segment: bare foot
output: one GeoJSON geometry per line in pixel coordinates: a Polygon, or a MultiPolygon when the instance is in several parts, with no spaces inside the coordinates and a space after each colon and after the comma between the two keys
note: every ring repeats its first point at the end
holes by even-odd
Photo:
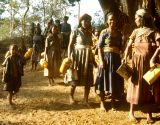
{"type": "Polygon", "coordinates": [[[12,106],[16,104],[14,103],[13,103],[12,101],[8,103],[12,106]]]}
{"type": "Polygon", "coordinates": [[[147,124],[151,124],[155,122],[154,121],[151,117],[148,117],[147,120],[147,124]]]}
{"type": "Polygon", "coordinates": [[[91,108],[90,104],[86,101],[84,101],[81,103],[85,105],[89,108],[91,108]]]}
{"type": "Polygon", "coordinates": [[[49,83],[48,86],[51,87],[53,85],[49,83]]]}
{"type": "Polygon", "coordinates": [[[72,105],[76,103],[76,102],[71,96],[70,99],[69,98],[70,101],[71,106],[72,105]]]}
{"type": "Polygon", "coordinates": [[[103,101],[102,103],[101,101],[100,106],[100,110],[106,112],[106,109],[103,101]]]}
{"type": "Polygon", "coordinates": [[[129,120],[133,123],[138,123],[138,121],[133,114],[129,114],[128,116],[129,120]]]}

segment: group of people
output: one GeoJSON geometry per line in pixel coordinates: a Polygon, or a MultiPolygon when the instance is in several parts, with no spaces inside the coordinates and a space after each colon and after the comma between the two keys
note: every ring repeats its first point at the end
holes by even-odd
{"type": "Polygon", "coordinates": [[[41,55],[43,55],[45,60],[48,62],[48,68],[45,68],[44,71],[44,76],[48,77],[49,83],[49,85],[52,85],[54,82],[54,78],[59,76],[60,74],[59,69],[62,59],[66,57],[66,54],[69,42],[69,38],[71,31],[71,25],[67,22],[69,18],[68,16],[64,16],[63,21],[63,23],[61,23],[59,19],[55,20],[55,23],[52,18],[47,23],[47,25],[45,29],[44,28],[44,32],[42,35],[40,25],[37,25],[35,28],[34,24],[31,28],[31,36],[30,34],[31,40],[31,48],[33,49],[31,57],[32,66],[31,70],[36,70],[37,66],[37,65],[40,61],[41,57],[41,55]],[[44,52],[44,54],[40,54],[43,52],[44,52]]]}
{"type": "MultiPolygon", "coordinates": [[[[99,62],[97,63],[98,69],[95,80],[95,91],[99,95],[100,99],[100,109],[106,111],[105,102],[105,96],[106,92],[110,94],[111,102],[111,106],[113,110],[116,110],[116,99],[121,101],[124,94],[124,81],[122,77],[116,72],[119,67],[122,63],[128,63],[128,58],[129,52],[133,51],[132,52],[131,64],[133,71],[131,78],[127,80],[128,84],[127,95],[126,99],[129,104],[130,102],[129,120],[135,123],[139,121],[135,118],[134,109],[135,105],[142,104],[148,106],[147,111],[148,114],[147,119],[147,123],[153,123],[152,113],[155,108],[160,104],[160,89],[159,78],[155,83],[150,85],[143,79],[143,75],[152,67],[159,63],[159,44],[160,40],[159,33],[154,27],[152,18],[149,12],[145,9],[140,9],[136,11],[135,18],[135,23],[137,27],[134,29],[129,38],[129,41],[126,48],[122,59],[123,44],[122,43],[123,39],[123,35],[116,26],[118,22],[114,13],[108,13],[106,17],[106,27],[101,33],[99,37],[98,41],[96,45],[96,49],[98,49],[98,54],[99,62]]],[[[96,54],[92,52],[93,43],[92,38],[93,36],[91,30],[91,16],[85,13],[80,19],[80,23],[79,27],[71,33],[69,46],[68,49],[68,57],[72,62],[71,69],[75,72],[76,69],[78,75],[78,79],[73,79],[71,83],[70,98],[70,103],[73,104],[75,103],[74,97],[74,93],[77,86],[84,86],[84,103],[88,105],[88,99],[91,85],[93,87],[93,69],[95,62],[94,54],[96,54]]]]}
{"type": "Polygon", "coordinates": [[[67,22],[69,18],[68,16],[64,16],[63,21],[63,23],[61,23],[59,19],[56,19],[54,22],[52,18],[47,22],[47,26],[45,28],[43,34],[41,28],[41,27],[39,23],[36,25],[33,23],[32,23],[30,31],[30,36],[29,47],[34,49],[33,50],[33,51],[31,59],[32,63],[32,67],[31,70],[36,70],[38,62],[40,61],[40,55],[46,48],[46,43],[45,45],[46,38],[52,34],[53,32],[52,28],[56,26],[58,31],[58,36],[60,40],[60,48],[62,50],[61,55],[63,59],[65,56],[66,51],[68,47],[70,33],[71,31],[71,25],[67,22]]]}
{"type": "MultiPolygon", "coordinates": [[[[123,34],[117,29],[116,24],[118,21],[114,13],[108,13],[106,17],[106,28],[98,35],[97,39],[96,47],[92,39],[96,37],[93,35],[91,23],[92,18],[89,14],[84,14],[79,20],[79,27],[71,32],[70,26],[68,25],[63,26],[64,24],[61,25],[61,31],[63,35],[63,39],[69,41],[69,43],[65,42],[63,45],[63,47],[68,49],[68,59],[72,61],[70,68],[74,73],[72,73],[72,77],[71,84],[69,99],[71,104],[75,104],[74,94],[75,92],[76,86],[84,86],[84,104],[89,105],[88,100],[91,86],[95,86],[95,92],[99,95],[100,99],[100,109],[106,112],[105,101],[105,96],[106,92],[110,94],[111,100],[111,106],[113,110],[117,110],[115,105],[117,99],[121,101],[124,94],[124,81],[122,77],[118,74],[116,72],[121,63],[127,63],[128,59],[127,56],[132,49],[132,65],[133,73],[131,77],[128,81],[127,100],[130,103],[129,118],[133,123],[138,122],[134,114],[134,105],[143,104],[148,106],[148,110],[147,123],[153,123],[152,114],[153,110],[153,104],[157,106],[160,104],[160,89],[159,78],[155,83],[150,85],[143,79],[143,75],[152,67],[159,63],[159,50],[160,36],[158,32],[157,33],[152,24],[153,24],[152,18],[149,12],[145,9],[141,9],[136,11],[135,18],[135,22],[137,26],[133,31],[129,38],[129,41],[125,50],[123,59],[122,56],[123,44],[122,46],[123,38],[123,34]],[[93,70],[96,66],[98,69],[94,80],[93,70]],[[98,53],[98,63],[95,59],[96,50],[98,53]],[[78,79],[74,79],[74,75],[77,75],[78,79]]],[[[59,35],[59,27],[56,25],[52,25],[52,28],[49,28],[50,23],[48,23],[48,30],[49,34],[46,35],[44,52],[45,52],[44,57],[48,63],[48,68],[46,68],[44,74],[49,77],[49,82],[51,85],[54,81],[53,78],[59,75],[59,69],[61,62],[60,47],[61,49],[61,38],[59,35]]],[[[19,59],[15,57],[18,48],[15,44],[10,47],[11,55],[4,61],[3,65],[6,69],[4,75],[5,80],[7,86],[5,90],[9,91],[10,97],[17,92],[20,86],[19,81],[22,74],[20,68],[23,63],[19,59]],[[6,76],[9,75],[10,77],[6,76]]],[[[33,41],[40,39],[38,36],[33,37],[33,41]]],[[[33,47],[37,48],[36,47],[36,43],[33,42],[33,47]]],[[[11,98],[9,98],[10,105],[12,103],[11,98]]],[[[64,20],[69,20],[65,16],[64,20]]]]}

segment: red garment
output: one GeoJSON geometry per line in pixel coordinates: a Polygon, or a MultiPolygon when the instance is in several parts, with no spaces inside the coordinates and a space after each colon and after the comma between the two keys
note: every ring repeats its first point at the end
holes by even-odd
{"type": "Polygon", "coordinates": [[[134,71],[132,78],[130,80],[128,87],[127,96],[127,100],[129,103],[136,104],[149,102],[153,99],[152,92],[152,87],[143,79],[143,75],[150,69],[149,64],[151,58],[154,52],[154,47],[152,46],[155,42],[154,37],[155,34],[153,30],[149,28],[139,28],[134,30],[130,37],[130,39],[134,40],[134,46],[135,44],[134,51],[132,57],[132,67],[134,71]]]}

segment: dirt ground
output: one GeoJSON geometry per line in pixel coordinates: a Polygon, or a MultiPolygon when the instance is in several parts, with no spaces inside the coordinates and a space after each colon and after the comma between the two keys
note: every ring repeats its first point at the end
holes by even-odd
{"type": "MultiPolygon", "coordinates": [[[[47,78],[43,77],[43,69],[39,66],[37,71],[30,72],[30,65],[25,66],[25,74],[22,80],[23,84],[19,92],[14,99],[15,106],[10,106],[7,101],[7,92],[2,91],[3,85],[4,84],[0,83],[0,125],[133,125],[128,119],[128,115],[129,105],[124,101],[120,103],[117,103],[117,111],[112,111],[110,105],[110,100],[106,98],[106,105],[107,111],[105,112],[99,110],[99,98],[94,93],[94,86],[91,90],[89,99],[90,107],[88,107],[82,103],[83,97],[83,93],[84,87],[79,87],[76,89],[75,98],[77,100],[77,104],[73,105],[69,105],[69,87],[63,83],[63,77],[55,79],[55,84],[49,87],[47,78]]],[[[138,118],[139,122],[138,125],[146,125],[146,114],[138,110],[134,113],[138,118]]],[[[153,115],[156,121],[153,125],[160,125],[160,113],[154,113],[153,115]]],[[[1,74],[0,77],[1,79],[1,74]]]]}

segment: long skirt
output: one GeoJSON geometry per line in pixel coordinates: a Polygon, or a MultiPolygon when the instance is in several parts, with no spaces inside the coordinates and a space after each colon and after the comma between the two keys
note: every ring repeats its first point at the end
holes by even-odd
{"type": "Polygon", "coordinates": [[[120,55],[115,53],[109,52],[105,52],[104,55],[104,68],[99,67],[98,70],[95,86],[95,89],[100,91],[102,92],[106,91],[110,93],[111,93],[112,96],[118,99],[119,98],[121,98],[124,93],[124,82],[123,78],[116,73],[116,71],[121,64],[121,62],[120,55]]]}
{"type": "Polygon", "coordinates": [[[93,56],[92,51],[88,48],[84,48],[82,49],[77,49],[73,50],[72,57],[73,63],[71,67],[72,69],[76,69],[77,71],[78,76],[78,80],[74,82],[76,83],[75,84],[78,86],[93,86],[93,56]]]}
{"type": "Polygon", "coordinates": [[[152,86],[151,86],[143,79],[143,75],[150,69],[149,66],[149,64],[150,56],[143,56],[136,54],[134,54],[132,58],[132,63],[133,71],[134,71],[132,76],[130,80],[129,79],[129,83],[127,93],[127,100],[129,103],[136,104],[150,103],[153,99],[152,90],[152,86]]]}
{"type": "Polygon", "coordinates": [[[54,47],[50,47],[48,51],[47,52],[47,58],[48,64],[48,68],[45,68],[44,71],[44,76],[53,77],[51,78],[58,77],[60,74],[59,70],[61,63],[61,52],[60,54],[59,50],[55,49],[54,47]]]}

